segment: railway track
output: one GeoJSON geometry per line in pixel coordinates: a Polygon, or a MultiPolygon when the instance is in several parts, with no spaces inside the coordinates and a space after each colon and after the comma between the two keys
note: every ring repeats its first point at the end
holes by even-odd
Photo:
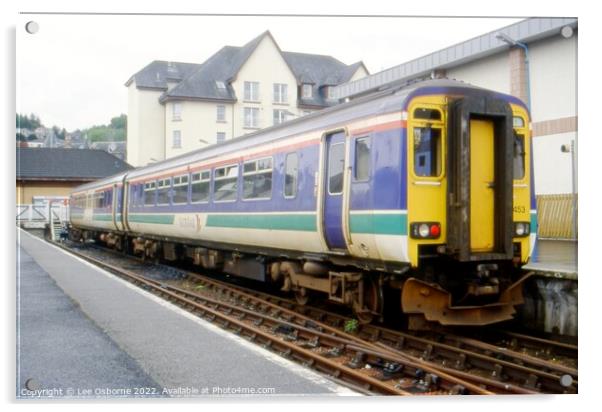
{"type": "MultiPolygon", "coordinates": [[[[381,394],[410,395],[418,394],[577,393],[577,370],[562,365],[474,339],[448,334],[427,337],[396,331],[373,325],[361,325],[350,318],[317,308],[299,305],[291,300],[236,286],[201,275],[168,267],[164,269],[177,275],[170,280],[155,280],[144,276],[145,265],[120,254],[120,264],[110,263],[103,259],[59,245],[69,251],[183,307],[193,313],[222,327],[339,380],[361,392],[381,394]],[[184,276],[189,284],[180,282],[184,276]]],[[[517,346],[518,338],[514,337],[513,343],[517,346]]]]}

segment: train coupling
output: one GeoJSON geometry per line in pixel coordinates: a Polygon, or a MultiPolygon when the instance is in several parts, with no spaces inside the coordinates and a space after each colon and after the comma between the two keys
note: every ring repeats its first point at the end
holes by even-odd
{"type": "Polygon", "coordinates": [[[407,314],[422,314],[427,321],[436,322],[442,325],[468,325],[479,326],[492,324],[503,321],[512,319],[516,311],[514,306],[524,304],[522,285],[534,272],[529,272],[501,292],[498,302],[474,306],[453,306],[451,293],[436,284],[430,283],[414,278],[410,278],[404,282],[402,290],[401,304],[403,312],[407,314]]]}

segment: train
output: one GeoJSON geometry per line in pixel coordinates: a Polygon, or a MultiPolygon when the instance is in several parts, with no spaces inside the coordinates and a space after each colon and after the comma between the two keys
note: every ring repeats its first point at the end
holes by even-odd
{"type": "Polygon", "coordinates": [[[418,329],[432,325],[488,325],[512,319],[523,300],[522,285],[529,275],[522,267],[528,262],[536,240],[537,218],[533,179],[533,160],[528,107],[516,97],[449,79],[432,79],[391,87],[225,142],[79,186],[70,193],[69,236],[74,241],[93,241],[149,260],[170,262],[181,261],[209,270],[268,283],[294,296],[301,305],[311,298],[347,305],[362,324],[383,319],[384,308],[394,302],[394,315],[408,319],[408,327],[418,329]]]}

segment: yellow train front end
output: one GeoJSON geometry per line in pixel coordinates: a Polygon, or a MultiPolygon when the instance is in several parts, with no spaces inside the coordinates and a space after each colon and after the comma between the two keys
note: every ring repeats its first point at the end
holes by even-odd
{"type": "Polygon", "coordinates": [[[511,319],[516,311],[516,306],[523,303],[522,284],[528,276],[520,268],[530,257],[532,235],[536,230],[532,204],[531,148],[528,111],[516,99],[479,89],[470,89],[469,92],[455,91],[436,94],[423,93],[409,99],[403,115],[406,121],[407,162],[408,256],[412,270],[410,277],[403,283],[401,309],[415,322],[431,321],[446,325],[485,325],[511,319]]]}

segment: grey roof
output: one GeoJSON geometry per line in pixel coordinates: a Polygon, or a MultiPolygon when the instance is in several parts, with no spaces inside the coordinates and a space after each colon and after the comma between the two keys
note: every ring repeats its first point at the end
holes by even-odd
{"type": "Polygon", "coordinates": [[[174,81],[179,82],[200,67],[201,65],[192,63],[172,62],[155,60],[139,71],[128,79],[124,86],[129,86],[134,80],[137,87],[144,88],[163,89],[167,90],[167,81],[174,81]]]}
{"type": "Polygon", "coordinates": [[[130,165],[103,150],[54,148],[16,148],[16,174],[17,180],[74,180],[79,181],[96,179],[105,177],[133,168],[130,165]]]}
{"type": "MultiPolygon", "coordinates": [[[[181,82],[161,96],[160,101],[184,99],[194,99],[232,101],[237,99],[234,91],[230,84],[236,77],[241,68],[265,36],[269,36],[274,40],[270,33],[266,31],[241,47],[225,46],[212,56],[181,82]],[[226,88],[219,88],[216,82],[223,82],[226,88]]],[[[363,63],[359,62],[351,65],[347,65],[330,56],[280,51],[282,56],[297,79],[298,84],[309,83],[313,85],[314,90],[312,99],[299,100],[301,104],[316,106],[326,106],[336,102],[328,102],[323,98],[320,88],[326,85],[336,85],[348,81],[351,77],[363,63]]]]}
{"type": "Polygon", "coordinates": [[[500,33],[516,41],[526,43],[558,34],[564,26],[576,27],[578,23],[577,18],[530,18],[482,35],[429,54],[352,82],[335,87],[334,94],[340,99],[356,95],[360,95],[394,84],[426,76],[436,69],[450,68],[456,66],[497,53],[511,46],[498,37],[500,33]]]}

